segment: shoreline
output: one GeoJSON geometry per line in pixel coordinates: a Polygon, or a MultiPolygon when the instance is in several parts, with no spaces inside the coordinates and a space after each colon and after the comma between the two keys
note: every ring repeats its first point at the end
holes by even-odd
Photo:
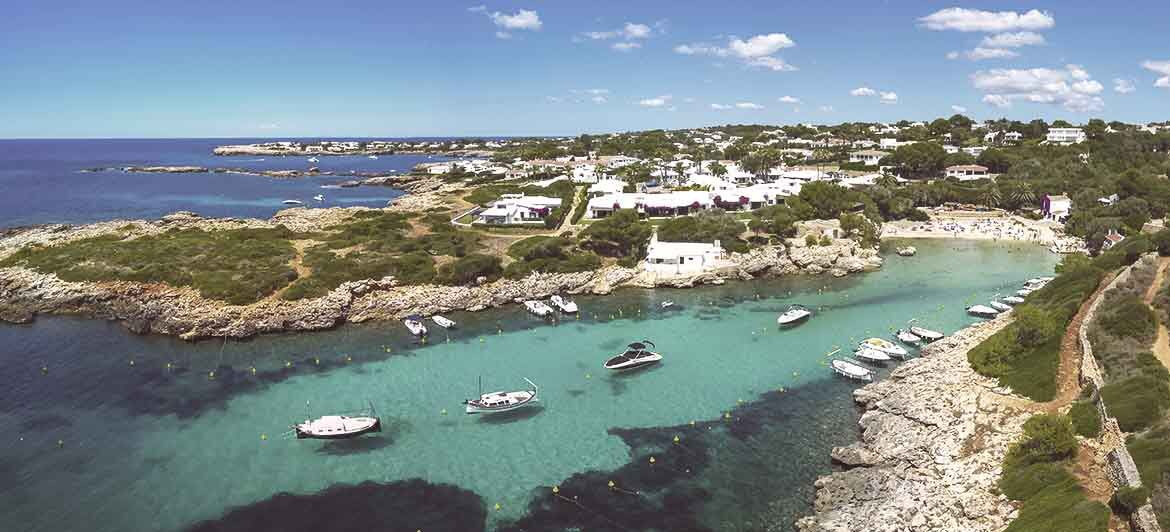
{"type": "Polygon", "coordinates": [[[832,450],[832,460],[846,469],[817,478],[813,514],[795,522],[799,532],[836,532],[848,529],[886,532],[954,530],[997,532],[1006,527],[1017,514],[1016,506],[1000,493],[997,486],[1007,448],[1021,436],[1023,423],[1031,414],[1011,406],[1012,397],[1002,394],[997,380],[979,375],[967,364],[966,354],[974,346],[1012,322],[1008,315],[964,328],[922,349],[920,356],[897,367],[887,379],[861,387],[852,393],[861,410],[859,442],[832,450]]]}

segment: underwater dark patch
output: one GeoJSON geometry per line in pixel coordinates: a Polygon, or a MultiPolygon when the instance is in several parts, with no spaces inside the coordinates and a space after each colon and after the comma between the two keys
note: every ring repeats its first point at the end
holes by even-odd
{"type": "Polygon", "coordinates": [[[282,493],[260,502],[231,510],[219,519],[204,521],[187,529],[191,532],[268,531],[293,532],[358,532],[389,531],[468,532],[484,530],[487,510],[482,500],[472,492],[444,484],[431,484],[419,479],[388,483],[365,482],[360,484],[334,486],[312,495],[296,495],[282,493]]]}
{"type": "Polygon", "coordinates": [[[68,427],[73,425],[72,421],[64,417],[57,414],[43,414],[32,417],[21,422],[20,426],[23,431],[36,431],[45,432],[68,427]]]}

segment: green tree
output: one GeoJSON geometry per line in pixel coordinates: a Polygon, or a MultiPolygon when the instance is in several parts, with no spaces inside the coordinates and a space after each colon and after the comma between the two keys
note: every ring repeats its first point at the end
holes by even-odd
{"type": "Polygon", "coordinates": [[[626,264],[631,264],[641,258],[644,254],[646,246],[653,230],[650,225],[640,220],[637,213],[631,209],[622,209],[605,218],[591,224],[582,234],[582,247],[592,250],[600,255],[630,259],[626,264]]]}
{"type": "Polygon", "coordinates": [[[983,192],[980,197],[980,201],[985,205],[993,208],[998,207],[1002,200],[1002,196],[998,187],[995,183],[991,183],[983,192]]]}
{"type": "Polygon", "coordinates": [[[853,197],[849,190],[839,185],[826,181],[813,181],[802,186],[798,198],[812,208],[815,219],[834,219],[844,210],[850,206],[853,197]]]}
{"type": "Polygon", "coordinates": [[[914,144],[904,145],[898,148],[890,155],[884,158],[881,164],[895,166],[904,177],[921,179],[937,177],[945,167],[946,153],[940,145],[932,142],[919,142],[914,144]]]}
{"type": "Polygon", "coordinates": [[[1049,312],[1037,306],[1028,304],[1019,306],[1014,310],[1016,331],[1016,338],[1019,344],[1026,347],[1039,347],[1053,340],[1060,335],[1062,326],[1060,321],[1049,312]]]}

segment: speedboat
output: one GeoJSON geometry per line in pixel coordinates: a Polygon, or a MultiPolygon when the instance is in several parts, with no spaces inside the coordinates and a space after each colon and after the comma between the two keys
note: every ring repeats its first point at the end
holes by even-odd
{"type": "Polygon", "coordinates": [[[285,200],[281,202],[286,205],[303,205],[303,202],[298,200],[285,200]]]}
{"type": "Polygon", "coordinates": [[[838,374],[851,379],[866,381],[872,381],[873,371],[853,361],[842,359],[833,359],[830,364],[833,371],[838,374]]]}
{"type": "Polygon", "coordinates": [[[640,342],[630,343],[625,352],[612,357],[603,364],[603,368],[615,371],[622,371],[631,370],[651,365],[660,362],[663,358],[660,354],[647,350],[647,345],[656,348],[655,344],[647,339],[640,342]]]}
{"type": "Polygon", "coordinates": [[[923,340],[927,342],[932,342],[943,338],[945,335],[939,332],[916,326],[910,326],[909,331],[923,340]]]}
{"type": "Polygon", "coordinates": [[[794,304],[789,306],[777,319],[777,323],[781,326],[785,326],[797,324],[806,320],[812,315],[812,312],[803,306],[794,304]]]}
{"type": "Polygon", "coordinates": [[[319,202],[323,202],[324,201],[324,197],[322,194],[318,194],[318,195],[313,196],[313,199],[319,202]]]}
{"type": "Polygon", "coordinates": [[[885,354],[896,356],[903,358],[909,354],[906,349],[882,338],[873,337],[865,340],[859,343],[858,348],[866,348],[878,351],[885,354]]]}
{"type": "Polygon", "coordinates": [[[434,323],[446,329],[454,328],[456,324],[454,321],[447,318],[441,315],[435,315],[430,318],[434,323]]]}
{"type": "Polygon", "coordinates": [[[526,379],[532,389],[526,390],[506,392],[502,391],[487,393],[481,393],[478,399],[464,400],[466,414],[488,414],[512,411],[534,403],[538,402],[538,386],[530,380],[526,379]]]}
{"type": "Polygon", "coordinates": [[[307,162],[312,163],[318,163],[319,161],[318,157],[312,156],[307,159],[307,162]]]}
{"type": "Polygon", "coordinates": [[[920,337],[905,329],[900,329],[896,331],[895,336],[899,341],[909,345],[918,345],[922,340],[920,337]]]}
{"type": "Polygon", "coordinates": [[[314,419],[308,419],[292,427],[297,439],[342,439],[353,438],[369,432],[381,432],[381,424],[371,404],[370,410],[354,416],[338,415],[329,415],[314,419]]]}
{"type": "Polygon", "coordinates": [[[999,314],[999,310],[989,306],[981,305],[974,305],[966,308],[967,313],[974,316],[986,318],[991,318],[996,316],[999,314]]]}
{"type": "Polygon", "coordinates": [[[427,335],[428,331],[422,321],[421,317],[416,315],[412,315],[403,320],[403,324],[408,328],[413,335],[421,337],[427,335]]]}
{"type": "Polygon", "coordinates": [[[377,160],[379,157],[376,155],[370,155],[369,154],[368,159],[377,160]]]}
{"type": "Polygon", "coordinates": [[[1017,305],[1025,302],[1025,299],[1023,297],[1015,296],[1002,297],[1002,301],[1010,305],[1017,305]]]}
{"type": "Polygon", "coordinates": [[[876,362],[885,362],[891,360],[891,356],[884,352],[865,346],[861,346],[854,351],[854,356],[863,361],[876,362]]]}
{"type": "Polygon", "coordinates": [[[664,310],[667,309],[672,308],[675,304],[673,300],[665,300],[667,301],[662,301],[660,304],[660,308],[664,310]]]}
{"type": "Polygon", "coordinates": [[[1015,294],[1020,297],[1025,297],[1032,293],[1035,290],[1025,288],[1016,291],[1015,294]]]}
{"type": "Polygon", "coordinates": [[[567,313],[574,313],[578,312],[577,304],[571,300],[558,295],[553,295],[550,299],[551,304],[562,312],[567,313]]]}
{"type": "Polygon", "coordinates": [[[544,317],[552,313],[553,309],[543,302],[536,300],[529,300],[522,303],[528,311],[533,314],[540,317],[544,317]]]}
{"type": "Polygon", "coordinates": [[[1011,305],[1002,302],[997,300],[990,301],[990,306],[996,309],[1001,312],[1005,312],[1011,310],[1011,305]]]}

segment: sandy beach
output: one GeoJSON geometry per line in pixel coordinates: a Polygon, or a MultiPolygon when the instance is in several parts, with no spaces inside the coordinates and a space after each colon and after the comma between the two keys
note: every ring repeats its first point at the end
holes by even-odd
{"type": "Polygon", "coordinates": [[[1033,220],[1023,217],[991,212],[953,211],[931,212],[931,220],[924,222],[901,220],[888,222],[882,225],[882,238],[957,238],[983,240],[1008,240],[1032,242],[1047,246],[1055,246],[1061,250],[1076,250],[1084,248],[1080,238],[1064,235],[1062,224],[1048,220],[1033,220]]]}

